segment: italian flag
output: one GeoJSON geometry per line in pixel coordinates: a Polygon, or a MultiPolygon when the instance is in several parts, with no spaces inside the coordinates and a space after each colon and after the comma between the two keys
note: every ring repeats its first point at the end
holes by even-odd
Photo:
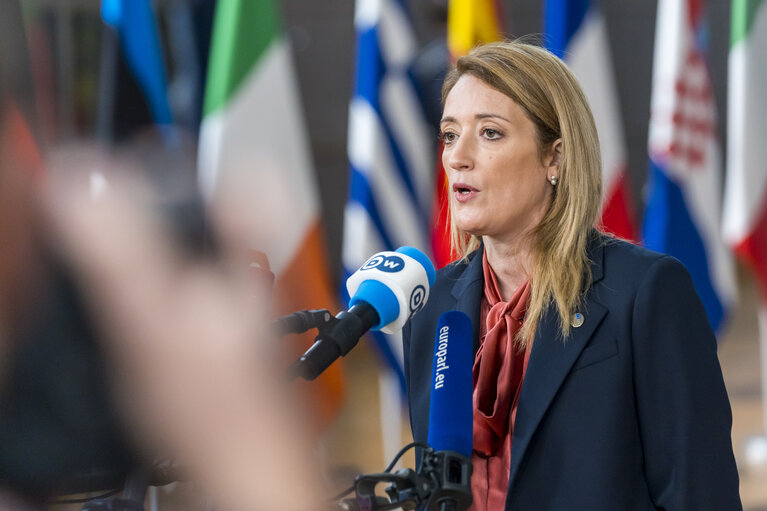
{"type": "MultiPolygon", "coordinates": [[[[251,241],[253,249],[265,252],[275,276],[274,295],[277,312],[282,315],[302,309],[335,308],[328,276],[318,194],[302,113],[289,42],[281,28],[278,9],[272,0],[219,0],[214,21],[199,150],[199,181],[202,194],[210,201],[225,187],[227,180],[252,187],[253,207],[259,226],[251,241]]],[[[336,363],[317,380],[305,385],[322,425],[333,417],[343,397],[343,385],[340,366],[336,363]]],[[[314,335],[310,331],[295,350],[296,357],[311,345],[314,335]]]]}
{"type": "Polygon", "coordinates": [[[767,0],[733,0],[728,85],[728,152],[723,227],[725,238],[739,256],[751,269],[758,278],[762,294],[762,303],[759,310],[762,380],[762,394],[764,402],[764,436],[758,437],[747,447],[746,456],[761,459],[758,453],[767,447],[767,138],[767,98],[764,93],[767,89],[767,0]]]}
{"type": "Polygon", "coordinates": [[[733,0],[728,85],[728,149],[724,217],[724,236],[740,257],[749,264],[759,279],[764,297],[767,295],[767,95],[767,0],[733,0]]]}

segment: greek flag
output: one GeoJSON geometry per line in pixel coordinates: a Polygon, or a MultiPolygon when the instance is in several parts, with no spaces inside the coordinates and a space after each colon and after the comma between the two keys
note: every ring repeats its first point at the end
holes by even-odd
{"type": "MultiPolygon", "coordinates": [[[[357,53],[355,87],[350,106],[348,149],[350,168],[349,198],[345,210],[342,256],[344,281],[373,254],[407,245],[426,251],[430,234],[429,220],[433,193],[433,175],[436,138],[427,123],[411,70],[417,51],[417,44],[404,2],[400,0],[357,0],[355,15],[357,38],[357,53]]],[[[404,396],[404,372],[400,335],[387,336],[378,332],[374,339],[388,365],[395,372],[404,396]]],[[[342,283],[342,296],[348,301],[348,296],[342,283]]]]}

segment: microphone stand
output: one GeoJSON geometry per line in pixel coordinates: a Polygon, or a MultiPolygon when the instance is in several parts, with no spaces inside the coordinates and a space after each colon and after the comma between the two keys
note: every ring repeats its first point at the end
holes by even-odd
{"type": "Polygon", "coordinates": [[[314,344],[289,368],[287,374],[289,381],[300,377],[306,380],[314,380],[332,364],[338,358],[345,355],[356,345],[363,334],[379,321],[378,314],[373,307],[357,304],[335,316],[325,309],[313,310],[303,310],[277,319],[274,323],[275,328],[279,334],[302,333],[314,328],[318,331],[314,344]]]}
{"type": "MultiPolygon", "coordinates": [[[[457,452],[446,450],[437,451],[425,444],[413,443],[401,450],[383,473],[357,475],[353,488],[342,493],[337,499],[353,490],[357,496],[340,500],[337,505],[340,511],[380,511],[401,508],[407,511],[413,510],[425,503],[427,509],[437,511],[466,511],[472,504],[471,483],[472,464],[468,458],[457,452]],[[389,471],[405,451],[414,446],[423,447],[423,459],[418,473],[408,468],[393,473],[389,471]],[[376,495],[376,486],[382,483],[390,483],[386,490],[387,498],[376,495]]],[[[346,355],[357,343],[360,336],[379,320],[373,307],[354,305],[351,309],[340,313],[335,317],[326,309],[299,311],[277,319],[274,323],[274,328],[280,335],[303,333],[315,327],[318,331],[314,345],[290,367],[287,374],[290,380],[300,377],[309,380],[315,379],[340,356],[346,355]],[[343,319],[346,323],[343,328],[339,326],[343,319]]]]}
{"type": "Polygon", "coordinates": [[[301,310],[276,319],[273,324],[273,329],[280,335],[304,333],[310,329],[323,327],[327,325],[334,319],[332,314],[326,309],[319,309],[317,310],[301,310]]]}
{"type": "Polygon", "coordinates": [[[150,468],[140,468],[131,473],[124,484],[121,497],[113,497],[86,499],[81,511],[144,511],[144,502],[149,486],[164,486],[176,481],[181,481],[185,479],[177,470],[175,466],[166,464],[162,465],[158,464],[150,468]]]}
{"type": "Polygon", "coordinates": [[[354,485],[356,497],[344,499],[338,503],[338,509],[342,511],[384,510],[401,508],[407,511],[415,509],[428,495],[431,484],[429,480],[416,473],[411,469],[402,469],[393,474],[389,472],[357,475],[354,485]],[[376,486],[381,483],[390,483],[385,491],[389,495],[389,499],[376,495],[376,486]]]}
{"type": "Polygon", "coordinates": [[[465,511],[471,506],[472,500],[470,480],[472,469],[471,461],[459,453],[451,451],[436,451],[430,447],[424,447],[421,467],[417,473],[410,469],[403,469],[393,473],[387,471],[375,474],[365,474],[357,476],[354,483],[355,497],[343,499],[337,504],[340,511],[380,511],[401,508],[407,511],[413,510],[425,503],[426,509],[438,511],[465,511]],[[389,498],[376,495],[376,486],[381,483],[390,483],[385,491],[389,498]]]}

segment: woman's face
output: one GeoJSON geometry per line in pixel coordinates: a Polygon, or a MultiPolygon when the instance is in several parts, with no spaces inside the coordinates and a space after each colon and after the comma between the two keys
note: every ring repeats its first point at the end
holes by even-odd
{"type": "Polygon", "coordinates": [[[552,175],[558,177],[559,142],[541,159],[538,148],[535,127],[521,107],[508,97],[474,76],[466,74],[459,79],[446,98],[441,125],[444,148],[442,160],[448,181],[453,219],[457,227],[473,235],[485,236],[500,240],[513,240],[536,226],[546,213],[552,198],[552,185],[549,180],[552,175]]]}

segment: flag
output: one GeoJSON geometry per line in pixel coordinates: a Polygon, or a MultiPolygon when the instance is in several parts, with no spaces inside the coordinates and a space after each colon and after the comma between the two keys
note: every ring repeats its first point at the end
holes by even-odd
{"type": "MultiPolygon", "coordinates": [[[[497,41],[501,39],[500,9],[494,0],[450,0],[448,7],[448,23],[447,34],[448,48],[453,62],[479,44],[497,41]]],[[[434,190],[434,203],[432,211],[432,219],[431,246],[436,268],[443,267],[454,259],[450,239],[450,221],[448,205],[448,184],[441,162],[441,145],[436,165],[436,176],[434,190]]]]}
{"type": "Polygon", "coordinates": [[[461,56],[467,54],[476,44],[493,42],[501,39],[500,10],[495,0],[450,0],[448,7],[448,32],[447,37],[450,54],[454,60],[461,56]]]}
{"type": "Polygon", "coordinates": [[[637,238],[627,167],[627,153],[605,21],[601,11],[588,0],[547,0],[545,5],[544,26],[545,40],[547,48],[565,61],[576,76],[588,99],[596,123],[602,156],[603,196],[601,225],[604,230],[621,238],[632,240],[637,238]]]}
{"type": "Polygon", "coordinates": [[[45,179],[43,160],[33,128],[39,128],[34,121],[37,108],[34,94],[32,77],[30,72],[31,62],[23,22],[21,2],[9,2],[0,20],[0,106],[0,150],[4,150],[5,161],[0,161],[0,165],[7,165],[7,168],[1,170],[10,173],[10,179],[19,180],[27,187],[42,183],[45,179]]]}
{"type": "MultiPolygon", "coordinates": [[[[214,20],[198,159],[200,188],[205,198],[213,198],[227,177],[248,176],[238,181],[257,185],[251,191],[255,209],[261,219],[265,231],[254,234],[253,249],[267,253],[271,271],[275,274],[274,293],[278,313],[285,314],[303,309],[332,308],[335,301],[328,275],[319,201],[289,43],[281,28],[278,10],[272,0],[225,0],[218,2],[214,20]]],[[[343,398],[343,383],[340,365],[336,362],[317,380],[306,386],[307,392],[314,393],[320,419],[323,424],[334,415],[343,398]]],[[[300,354],[313,342],[310,334],[296,353],[300,354]]]]}
{"type": "Polygon", "coordinates": [[[162,48],[157,24],[150,0],[103,0],[101,8],[102,18],[106,24],[112,27],[118,32],[121,46],[127,62],[146,98],[155,122],[161,125],[172,124],[173,120],[167,94],[167,82],[162,48]]]}
{"type": "MultiPolygon", "coordinates": [[[[758,310],[762,375],[763,425],[767,433],[767,148],[765,137],[767,133],[767,100],[763,97],[767,86],[767,0],[732,0],[731,41],[728,76],[728,147],[723,229],[725,239],[739,257],[747,263],[758,279],[762,295],[762,302],[758,310]]],[[[758,459],[759,453],[767,444],[767,436],[761,436],[749,442],[746,448],[746,458],[758,459]]]]}
{"type": "Polygon", "coordinates": [[[731,44],[729,59],[728,94],[728,156],[723,228],[726,240],[734,249],[737,255],[747,262],[758,277],[763,295],[767,299],[767,98],[763,97],[767,89],[767,3],[763,0],[734,0],[732,6],[731,44]]]}
{"type": "MultiPolygon", "coordinates": [[[[419,48],[403,0],[357,0],[355,10],[357,53],[354,93],[350,103],[348,153],[350,164],[349,198],[345,208],[342,259],[345,279],[359,268],[374,253],[407,245],[427,252],[429,229],[429,213],[431,209],[434,138],[428,124],[410,71],[419,48]]],[[[374,338],[390,369],[395,372],[404,397],[405,383],[400,335],[388,336],[377,332],[374,338]]],[[[347,294],[342,283],[342,295],[347,294]]]]}
{"type": "Polygon", "coordinates": [[[705,308],[712,328],[718,332],[735,297],[734,264],[721,236],[721,157],[716,130],[716,112],[709,73],[699,41],[702,27],[703,0],[660,0],[658,7],[649,134],[649,153],[650,159],[648,199],[643,228],[644,243],[648,248],[669,254],[680,260],[687,268],[705,308]]]}

